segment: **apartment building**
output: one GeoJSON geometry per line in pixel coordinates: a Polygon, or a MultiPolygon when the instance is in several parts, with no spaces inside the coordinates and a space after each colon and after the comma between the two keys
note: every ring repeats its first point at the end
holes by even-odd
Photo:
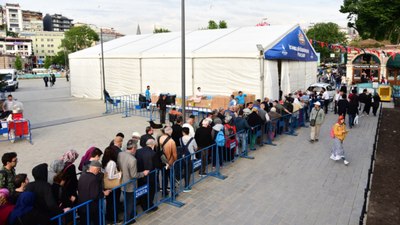
{"type": "Polygon", "coordinates": [[[43,31],[43,16],[41,12],[30,11],[26,10],[22,10],[22,15],[23,21],[22,26],[23,24],[23,29],[21,29],[25,32],[30,32],[43,31]]]}
{"type": "Polygon", "coordinates": [[[22,12],[21,8],[19,4],[16,4],[6,3],[5,8],[4,6],[5,12],[5,21],[7,25],[7,29],[8,31],[17,32],[17,33],[23,30],[23,21],[22,12]]]}
{"type": "Polygon", "coordinates": [[[6,55],[19,55],[23,58],[28,57],[32,55],[32,40],[27,38],[20,38],[6,37],[2,37],[4,38],[0,38],[0,53],[6,55]]]}
{"type": "Polygon", "coordinates": [[[43,30],[46,31],[60,31],[64,32],[69,30],[72,26],[72,22],[73,20],[61,15],[62,14],[56,14],[52,15],[46,14],[46,15],[43,19],[43,30]]]}

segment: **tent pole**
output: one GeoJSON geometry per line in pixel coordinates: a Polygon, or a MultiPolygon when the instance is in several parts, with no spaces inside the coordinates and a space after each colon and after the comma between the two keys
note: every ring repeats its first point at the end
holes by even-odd
{"type": "Polygon", "coordinates": [[[260,99],[263,100],[265,96],[264,95],[265,76],[264,75],[264,64],[263,53],[264,52],[260,51],[260,57],[259,55],[260,63],[260,76],[261,88],[260,95],[261,93],[260,99]]]}
{"type": "MultiPolygon", "coordinates": [[[[104,62],[104,58],[103,43],[103,35],[102,28],[100,28],[101,40],[101,58],[102,70],[103,86],[103,92],[104,94],[105,89],[106,91],[105,80],[105,75],[104,62]]],[[[103,96],[105,100],[105,96],[103,95],[103,96]]]]}
{"type": "Polygon", "coordinates": [[[182,92],[181,90],[182,98],[182,109],[183,121],[186,122],[186,114],[185,112],[186,104],[185,81],[185,0],[181,0],[181,68],[181,82],[182,92]]]}

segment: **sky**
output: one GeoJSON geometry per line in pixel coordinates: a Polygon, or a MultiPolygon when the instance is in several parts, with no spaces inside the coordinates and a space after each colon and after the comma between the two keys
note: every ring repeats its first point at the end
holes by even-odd
{"type": "MultiPolygon", "coordinates": [[[[299,24],[307,28],[311,23],[326,22],[333,22],[343,26],[347,25],[346,15],[339,12],[340,6],[344,0],[227,0],[185,0],[185,16],[186,30],[195,30],[207,27],[208,21],[213,20],[217,22],[224,19],[230,27],[254,26],[265,18],[267,22],[273,25],[290,25],[299,24]]],[[[39,11],[45,14],[53,14],[58,13],[72,19],[74,23],[78,22],[96,25],[98,27],[111,27],[124,34],[136,34],[137,27],[139,24],[142,34],[151,33],[155,27],[168,29],[172,31],[181,31],[181,4],[182,0],[12,0],[1,0],[1,4],[10,3],[19,3],[23,10],[39,11]]]]}

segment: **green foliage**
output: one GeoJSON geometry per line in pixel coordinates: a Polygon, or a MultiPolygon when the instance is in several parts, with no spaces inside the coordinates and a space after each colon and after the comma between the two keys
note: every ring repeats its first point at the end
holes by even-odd
{"type": "Polygon", "coordinates": [[[365,39],[371,38],[377,40],[390,40],[394,44],[400,44],[400,1],[380,0],[344,0],[339,12],[348,14],[348,19],[349,21],[348,26],[353,27],[357,30],[362,38],[365,39]]]}
{"type": "Polygon", "coordinates": [[[6,36],[11,37],[15,37],[15,38],[19,37],[19,34],[11,31],[6,31],[6,36]]]}
{"type": "Polygon", "coordinates": [[[64,67],[67,60],[68,62],[68,53],[67,53],[64,51],[59,51],[53,58],[52,56],[52,60],[51,63],[53,64],[60,65],[64,65],[64,67]]]}
{"type": "Polygon", "coordinates": [[[154,28],[153,33],[166,33],[171,32],[171,31],[165,28],[154,28]]]}
{"type": "MultiPolygon", "coordinates": [[[[327,23],[319,23],[315,24],[312,28],[308,30],[306,34],[309,39],[313,39],[327,43],[345,45],[346,43],[346,38],[345,33],[339,31],[339,26],[334,23],[331,22],[327,23]]],[[[321,47],[321,46],[317,44],[318,45],[314,45],[314,47],[316,51],[321,53],[321,62],[325,61],[326,59],[330,58],[330,53],[334,52],[332,50],[327,48],[328,47],[321,47]]]]}
{"type": "Polygon", "coordinates": [[[46,56],[44,63],[44,68],[49,69],[49,68],[52,64],[53,59],[52,58],[51,56],[46,56]]]}
{"type": "Polygon", "coordinates": [[[65,48],[69,52],[73,52],[81,50],[90,47],[95,41],[99,41],[99,35],[92,29],[88,26],[84,25],[84,26],[73,27],[68,31],[65,32],[65,37],[62,41],[61,48],[65,48]]]}
{"type": "Polygon", "coordinates": [[[16,70],[22,70],[22,61],[20,56],[16,56],[15,63],[14,61],[14,66],[16,70]]]}
{"type": "Polygon", "coordinates": [[[208,23],[208,27],[206,28],[211,29],[218,29],[218,25],[214,20],[210,20],[208,23]]]}
{"type": "Polygon", "coordinates": [[[208,22],[208,26],[207,29],[226,29],[227,27],[227,22],[224,20],[220,20],[218,24],[213,20],[211,20],[208,22]]]}
{"type": "Polygon", "coordinates": [[[223,20],[220,20],[219,23],[218,27],[219,25],[219,29],[226,29],[227,27],[227,22],[223,20]]]}

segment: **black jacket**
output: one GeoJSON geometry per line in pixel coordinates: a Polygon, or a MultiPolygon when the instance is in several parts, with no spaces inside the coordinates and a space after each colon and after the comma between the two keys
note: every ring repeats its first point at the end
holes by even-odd
{"type": "Polygon", "coordinates": [[[379,106],[381,99],[379,95],[374,95],[373,97],[373,101],[374,101],[372,105],[374,106],[372,107],[379,107],[379,106]]]}
{"type": "Polygon", "coordinates": [[[147,170],[151,171],[155,169],[155,160],[156,152],[149,147],[147,146],[140,149],[138,149],[135,155],[135,156],[137,160],[137,172],[144,172],[142,171],[147,170]]]}
{"type": "Polygon", "coordinates": [[[140,145],[142,148],[146,147],[146,144],[147,140],[151,139],[155,140],[153,136],[149,134],[145,134],[141,136],[140,141],[140,145]]]}
{"type": "Polygon", "coordinates": [[[248,123],[251,127],[254,127],[258,125],[262,125],[263,124],[263,120],[261,118],[258,114],[259,113],[257,113],[253,111],[252,113],[248,115],[247,119],[248,123]]]}
{"type": "Polygon", "coordinates": [[[350,115],[354,115],[358,113],[358,108],[359,106],[358,101],[353,100],[354,101],[350,101],[348,104],[348,108],[347,113],[350,115]]]}
{"type": "Polygon", "coordinates": [[[36,181],[31,182],[27,185],[25,191],[29,191],[34,193],[36,197],[35,204],[35,208],[39,209],[42,211],[47,213],[49,217],[56,216],[64,211],[58,207],[57,203],[52,194],[52,190],[51,185],[47,182],[48,174],[48,165],[45,163],[35,166],[32,170],[32,174],[36,181]]]}
{"type": "Polygon", "coordinates": [[[91,211],[95,211],[98,210],[98,205],[99,201],[98,200],[104,197],[102,182],[101,176],[93,174],[94,173],[88,172],[83,172],[80,177],[78,183],[78,190],[79,194],[78,203],[80,204],[85,202],[89,200],[93,200],[93,203],[90,204],[91,210],[91,211]]]}
{"type": "Polygon", "coordinates": [[[212,128],[210,127],[204,128],[206,127],[200,127],[196,130],[195,135],[195,137],[194,137],[198,146],[199,146],[199,149],[209,146],[213,144],[213,140],[211,136],[211,134],[212,128]]]}
{"type": "Polygon", "coordinates": [[[172,127],[173,131],[171,136],[172,138],[175,142],[176,146],[180,146],[180,142],[179,139],[183,136],[182,133],[182,129],[181,125],[177,124],[174,124],[172,127]]]}
{"type": "Polygon", "coordinates": [[[157,102],[156,104],[158,108],[159,106],[160,110],[166,110],[167,102],[166,98],[165,100],[161,97],[160,97],[157,102]]]}
{"type": "Polygon", "coordinates": [[[348,107],[348,103],[347,99],[340,99],[337,104],[338,106],[338,114],[341,115],[345,115],[348,107]]]}

